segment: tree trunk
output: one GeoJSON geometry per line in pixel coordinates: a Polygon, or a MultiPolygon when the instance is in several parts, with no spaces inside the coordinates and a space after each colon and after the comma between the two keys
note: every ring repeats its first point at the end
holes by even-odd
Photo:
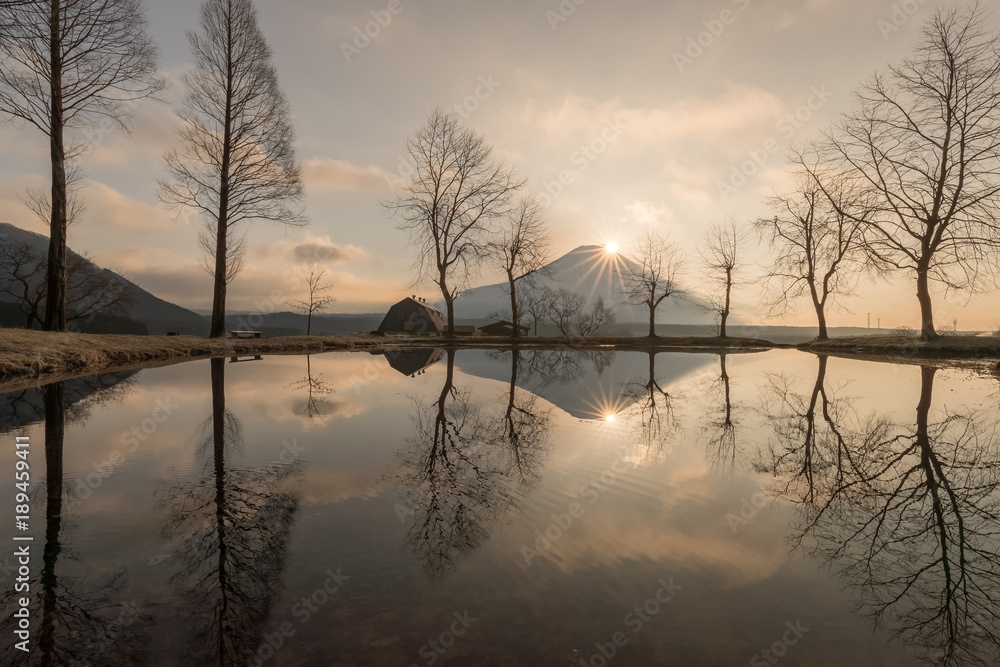
{"type": "Polygon", "coordinates": [[[828,330],[824,307],[820,304],[816,303],[815,306],[818,322],[819,332],[817,340],[828,340],[828,330]]]}
{"type": "Polygon", "coordinates": [[[512,336],[515,338],[519,338],[520,334],[519,328],[519,316],[515,291],[516,287],[515,285],[516,281],[511,273],[508,270],[508,279],[510,287],[511,308],[512,318],[512,336]]]}
{"type": "Polygon", "coordinates": [[[656,337],[655,326],[655,307],[650,306],[649,311],[649,331],[648,335],[651,339],[656,337]]]}
{"type": "Polygon", "coordinates": [[[311,324],[312,312],[310,309],[310,311],[307,315],[307,336],[311,336],[311,324]]]}
{"type": "Polygon", "coordinates": [[[731,269],[726,269],[726,286],[724,307],[721,314],[720,331],[720,337],[725,338],[727,337],[727,322],[730,311],[731,305],[732,272],[731,269]]]}
{"type": "Polygon", "coordinates": [[[232,138],[234,79],[232,45],[232,16],[229,16],[227,48],[227,73],[225,111],[223,133],[223,151],[220,169],[219,212],[217,229],[212,322],[210,336],[214,338],[225,336],[225,319],[227,290],[228,224],[230,189],[230,173],[232,154],[232,138]]]}
{"type": "Polygon", "coordinates": [[[46,302],[44,331],[66,331],[66,314],[65,309],[66,287],[67,205],[64,134],[62,76],[62,40],[61,0],[50,0],[50,97],[50,124],[51,192],[50,235],[46,273],[46,302]]]}
{"type": "MultiPolygon", "coordinates": [[[[220,207],[219,223],[217,227],[216,249],[212,321],[210,336],[216,338],[225,336],[225,306],[227,290],[226,276],[227,272],[227,237],[228,225],[224,221],[227,214],[227,206],[224,202],[220,207]]],[[[228,196],[228,186],[224,187],[228,196]]],[[[228,180],[224,177],[224,183],[228,180]]]]}
{"type": "Polygon", "coordinates": [[[447,327],[445,333],[445,337],[454,337],[454,298],[447,286],[447,277],[444,269],[439,269],[439,279],[438,284],[441,290],[446,306],[447,327]]]}
{"type": "Polygon", "coordinates": [[[920,305],[921,317],[921,341],[929,341],[935,339],[938,335],[935,328],[933,318],[932,302],[929,285],[928,268],[922,267],[917,269],[917,297],[920,305]]]}

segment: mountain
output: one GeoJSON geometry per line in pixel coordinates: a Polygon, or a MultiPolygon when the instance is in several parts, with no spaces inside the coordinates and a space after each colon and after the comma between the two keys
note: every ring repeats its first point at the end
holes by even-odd
{"type": "MultiPolygon", "coordinates": [[[[619,253],[608,253],[604,246],[589,245],[579,247],[548,264],[536,277],[537,285],[554,289],[565,288],[586,297],[588,309],[599,297],[616,305],[619,322],[648,322],[648,312],[626,304],[621,292],[622,276],[639,270],[638,264],[619,253]]],[[[509,298],[506,282],[466,290],[456,302],[456,317],[485,320],[491,313],[509,312],[509,298]]],[[[689,289],[689,297],[678,302],[663,302],[657,313],[657,322],[661,324],[712,324],[714,314],[701,308],[706,303],[689,289]]]]}
{"type": "MultiPolygon", "coordinates": [[[[89,263],[100,270],[108,273],[116,280],[131,285],[134,290],[134,302],[125,314],[126,318],[142,323],[150,334],[162,334],[173,331],[185,334],[208,335],[208,319],[191,311],[159,298],[137,286],[118,274],[89,263]]],[[[5,245],[20,243],[27,243],[32,251],[42,257],[48,256],[48,237],[5,223],[0,223],[0,241],[5,245]]],[[[0,294],[0,302],[13,303],[13,298],[5,294],[0,294]]],[[[23,326],[18,320],[14,325],[23,326]]],[[[0,274],[0,281],[5,278],[0,274]]]]}

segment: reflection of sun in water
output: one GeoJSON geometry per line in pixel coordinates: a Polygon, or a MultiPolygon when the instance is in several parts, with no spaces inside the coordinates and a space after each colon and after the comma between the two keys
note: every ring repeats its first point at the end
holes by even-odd
{"type": "Polygon", "coordinates": [[[613,255],[618,253],[619,249],[619,243],[612,241],[605,243],[605,248],[606,252],[613,255]]]}
{"type": "Polygon", "coordinates": [[[628,418],[624,413],[627,406],[626,397],[621,394],[609,394],[602,388],[597,388],[596,394],[584,400],[586,404],[586,421],[614,426],[620,418],[628,418]]]}

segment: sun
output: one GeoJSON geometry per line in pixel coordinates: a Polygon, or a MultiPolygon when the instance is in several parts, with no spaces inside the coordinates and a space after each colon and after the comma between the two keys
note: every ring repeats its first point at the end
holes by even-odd
{"type": "Polygon", "coordinates": [[[613,255],[619,253],[619,244],[613,241],[605,243],[605,249],[607,253],[613,255]]]}

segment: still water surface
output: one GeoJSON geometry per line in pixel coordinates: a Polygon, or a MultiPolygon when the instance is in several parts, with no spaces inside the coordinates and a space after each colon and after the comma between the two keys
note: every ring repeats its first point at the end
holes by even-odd
{"type": "MultiPolygon", "coordinates": [[[[744,355],[445,351],[422,350],[385,357],[354,353],[270,358],[244,363],[215,360],[72,381],[0,396],[1,498],[8,499],[0,540],[31,535],[31,653],[15,650],[12,620],[19,595],[4,590],[3,665],[810,665],[994,665],[1000,655],[1000,450],[998,380],[975,371],[828,359],[786,350],[744,355]],[[30,531],[13,530],[15,438],[30,437],[30,531]]],[[[0,554],[5,582],[14,582],[16,558],[0,554]]]]}

